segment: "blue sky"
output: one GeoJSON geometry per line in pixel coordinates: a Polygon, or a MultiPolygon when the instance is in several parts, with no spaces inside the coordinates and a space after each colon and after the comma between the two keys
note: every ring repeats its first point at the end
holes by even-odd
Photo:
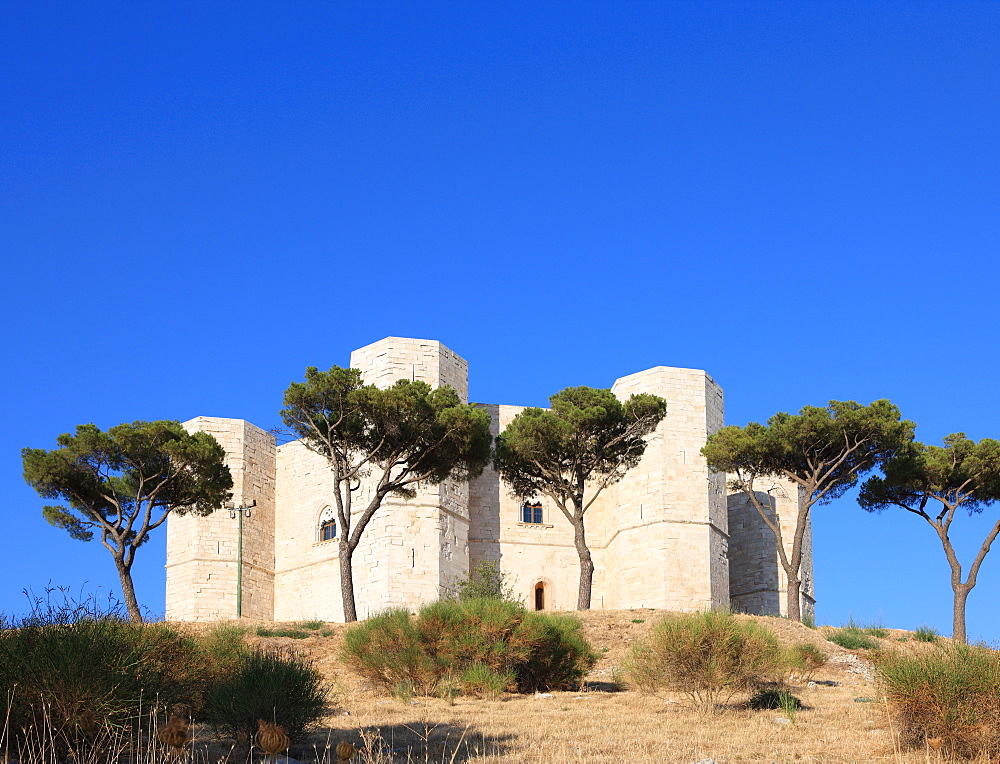
{"type": "MultiPolygon", "coordinates": [[[[4,254],[0,390],[0,500],[5,518],[0,560],[0,612],[24,611],[23,589],[55,584],[117,592],[114,565],[97,542],[79,543],[42,521],[40,500],[21,479],[20,448],[47,447],[78,424],[212,415],[276,426],[282,390],[309,365],[346,364],[351,350],[389,335],[439,339],[471,362],[470,396],[477,401],[543,405],[550,394],[569,385],[609,386],[618,377],[657,365],[705,368],[726,390],[727,422],[737,424],[833,399],[892,399],[928,443],[956,431],[997,439],[997,246],[1000,223],[1000,5],[993,3],[630,2],[132,3],[5,3],[0,72],[0,245],[4,254]]],[[[814,526],[819,621],[878,620],[905,629],[925,622],[950,633],[951,598],[946,562],[931,529],[911,515],[866,515],[849,497],[816,510],[814,526]]],[[[1000,561],[993,552],[969,601],[969,636],[1000,641],[1000,561]]],[[[163,611],[163,534],[140,552],[135,574],[140,602],[163,611]]],[[[959,542],[968,561],[1000,506],[958,521],[959,542]]]]}

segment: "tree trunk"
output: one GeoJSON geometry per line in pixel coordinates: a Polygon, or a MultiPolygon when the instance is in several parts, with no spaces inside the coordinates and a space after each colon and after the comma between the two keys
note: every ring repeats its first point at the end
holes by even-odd
{"type": "Polygon", "coordinates": [[[793,578],[786,569],[787,587],[786,585],[787,607],[787,616],[788,620],[796,622],[801,622],[801,581],[797,575],[793,578]]]}
{"type": "Polygon", "coordinates": [[[966,584],[953,585],[954,595],[953,622],[953,632],[952,637],[953,641],[963,644],[967,644],[966,625],[966,604],[968,596],[971,591],[972,587],[966,584]]]}
{"type": "Polygon", "coordinates": [[[347,542],[341,542],[339,552],[340,581],[343,605],[345,623],[357,622],[357,617],[353,581],[352,558],[353,551],[347,542]]]}
{"type": "Polygon", "coordinates": [[[594,567],[591,554],[586,542],[585,535],[584,522],[582,516],[574,519],[574,542],[580,561],[580,574],[578,600],[577,609],[582,610],[590,609],[592,592],[592,586],[594,567]]]}
{"type": "Polygon", "coordinates": [[[128,613],[130,618],[133,623],[143,623],[144,621],[139,608],[136,597],[129,567],[121,560],[116,558],[115,562],[121,582],[123,595],[128,613]]]}

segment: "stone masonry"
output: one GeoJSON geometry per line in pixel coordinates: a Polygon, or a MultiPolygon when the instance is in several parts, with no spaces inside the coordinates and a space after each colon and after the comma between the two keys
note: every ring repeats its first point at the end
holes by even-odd
{"type": "MultiPolygon", "coordinates": [[[[723,425],[723,392],[711,377],[701,370],[657,367],[616,380],[611,390],[622,400],[639,391],[656,394],[667,400],[667,415],[652,436],[641,463],[599,497],[587,515],[587,535],[595,565],[592,607],[621,609],[646,607],[688,611],[724,607],[755,613],[786,613],[785,584],[774,537],[743,495],[727,495],[725,475],[709,471],[700,451],[707,437],[723,425]]],[[[389,499],[372,519],[353,558],[358,616],[363,618],[391,606],[413,608],[447,594],[481,561],[497,562],[527,606],[560,610],[575,608],[580,569],[570,524],[552,503],[541,497],[541,522],[523,522],[524,497],[512,497],[496,473],[489,467],[478,479],[421,488],[412,500],[389,499]]],[[[241,506],[257,503],[243,523],[242,613],[248,617],[286,621],[309,619],[343,621],[336,539],[322,540],[320,526],[331,517],[330,473],[325,460],[298,441],[276,446],[274,436],[243,420],[198,417],[184,424],[189,430],[210,432],[223,444],[234,479],[234,501],[241,506]]],[[[171,516],[167,524],[167,620],[212,620],[236,617],[238,522],[222,509],[209,517],[171,516]]],[[[390,337],[353,352],[349,365],[361,370],[365,381],[383,387],[403,378],[450,386],[467,402],[468,362],[437,341],[390,337]]],[[[795,487],[778,482],[761,487],[788,523],[794,523],[795,487]]],[[[501,432],[524,407],[480,403],[491,416],[493,435],[501,432]]],[[[814,602],[810,535],[807,527],[803,569],[803,609],[810,613],[814,602]]],[[[363,487],[353,508],[361,512],[370,489],[363,487]]],[[[782,528],[789,549],[794,526],[782,528]]]]}

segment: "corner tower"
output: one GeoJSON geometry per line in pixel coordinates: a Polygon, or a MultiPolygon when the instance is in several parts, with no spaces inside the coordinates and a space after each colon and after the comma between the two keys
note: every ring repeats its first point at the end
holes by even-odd
{"type": "Polygon", "coordinates": [[[225,451],[225,459],[234,480],[232,503],[237,506],[255,505],[242,523],[223,508],[203,517],[171,514],[167,521],[166,620],[213,620],[235,618],[239,609],[245,617],[272,620],[274,611],[275,437],[245,420],[208,417],[198,417],[183,423],[188,432],[205,432],[213,435],[225,451]]]}
{"type": "MultiPolygon", "coordinates": [[[[411,500],[388,497],[368,525],[352,558],[357,610],[360,619],[391,606],[413,607],[437,599],[469,572],[468,484],[447,480],[440,485],[422,486],[411,500]]],[[[321,531],[323,523],[333,516],[333,492],[329,469],[323,457],[307,449],[299,440],[280,446],[277,451],[277,477],[275,553],[276,620],[316,619],[343,621],[339,569],[338,528],[332,536],[321,531]]],[[[360,369],[365,382],[385,389],[401,379],[423,381],[434,387],[450,384],[465,403],[468,395],[468,363],[438,341],[390,337],[352,352],[349,366],[360,369]]],[[[371,495],[371,487],[363,484],[352,508],[360,515],[371,495]]]]}
{"type": "Polygon", "coordinates": [[[604,606],[614,608],[654,607],[675,610],[704,609],[729,606],[728,525],[724,475],[710,471],[700,451],[709,436],[723,426],[723,389],[703,370],[660,366],[616,380],[611,390],[623,400],[637,393],[651,393],[666,399],[667,414],[651,436],[642,461],[607,493],[597,516],[606,540],[602,555],[604,606]]]}

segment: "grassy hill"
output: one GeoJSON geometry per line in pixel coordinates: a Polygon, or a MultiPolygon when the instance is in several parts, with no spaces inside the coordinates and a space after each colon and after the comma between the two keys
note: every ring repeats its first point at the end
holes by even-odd
{"type": "MultiPolygon", "coordinates": [[[[307,745],[291,751],[302,759],[330,757],[328,747],[346,739],[361,747],[360,761],[663,762],[847,762],[923,762],[934,759],[929,751],[898,752],[886,707],[879,697],[865,653],[848,651],[828,641],[829,629],[814,630],[779,618],[751,617],[774,632],[783,643],[812,642],[830,657],[827,664],[816,672],[812,686],[799,676],[792,679],[793,692],[805,705],[789,722],[780,711],[742,709],[737,698],[731,707],[710,715],[692,708],[682,694],[653,696],[629,689],[618,669],[632,642],[645,636],[665,611],[645,610],[580,612],[587,636],[601,656],[581,691],[524,696],[511,695],[498,700],[388,697],[375,691],[344,667],[338,658],[346,625],[257,624],[251,632],[310,634],[304,638],[253,636],[256,642],[307,654],[333,687],[338,709],[325,720],[328,732],[312,734],[307,745]]],[[[912,651],[934,649],[904,632],[889,629],[885,637],[875,640],[884,648],[912,651]]]]}

